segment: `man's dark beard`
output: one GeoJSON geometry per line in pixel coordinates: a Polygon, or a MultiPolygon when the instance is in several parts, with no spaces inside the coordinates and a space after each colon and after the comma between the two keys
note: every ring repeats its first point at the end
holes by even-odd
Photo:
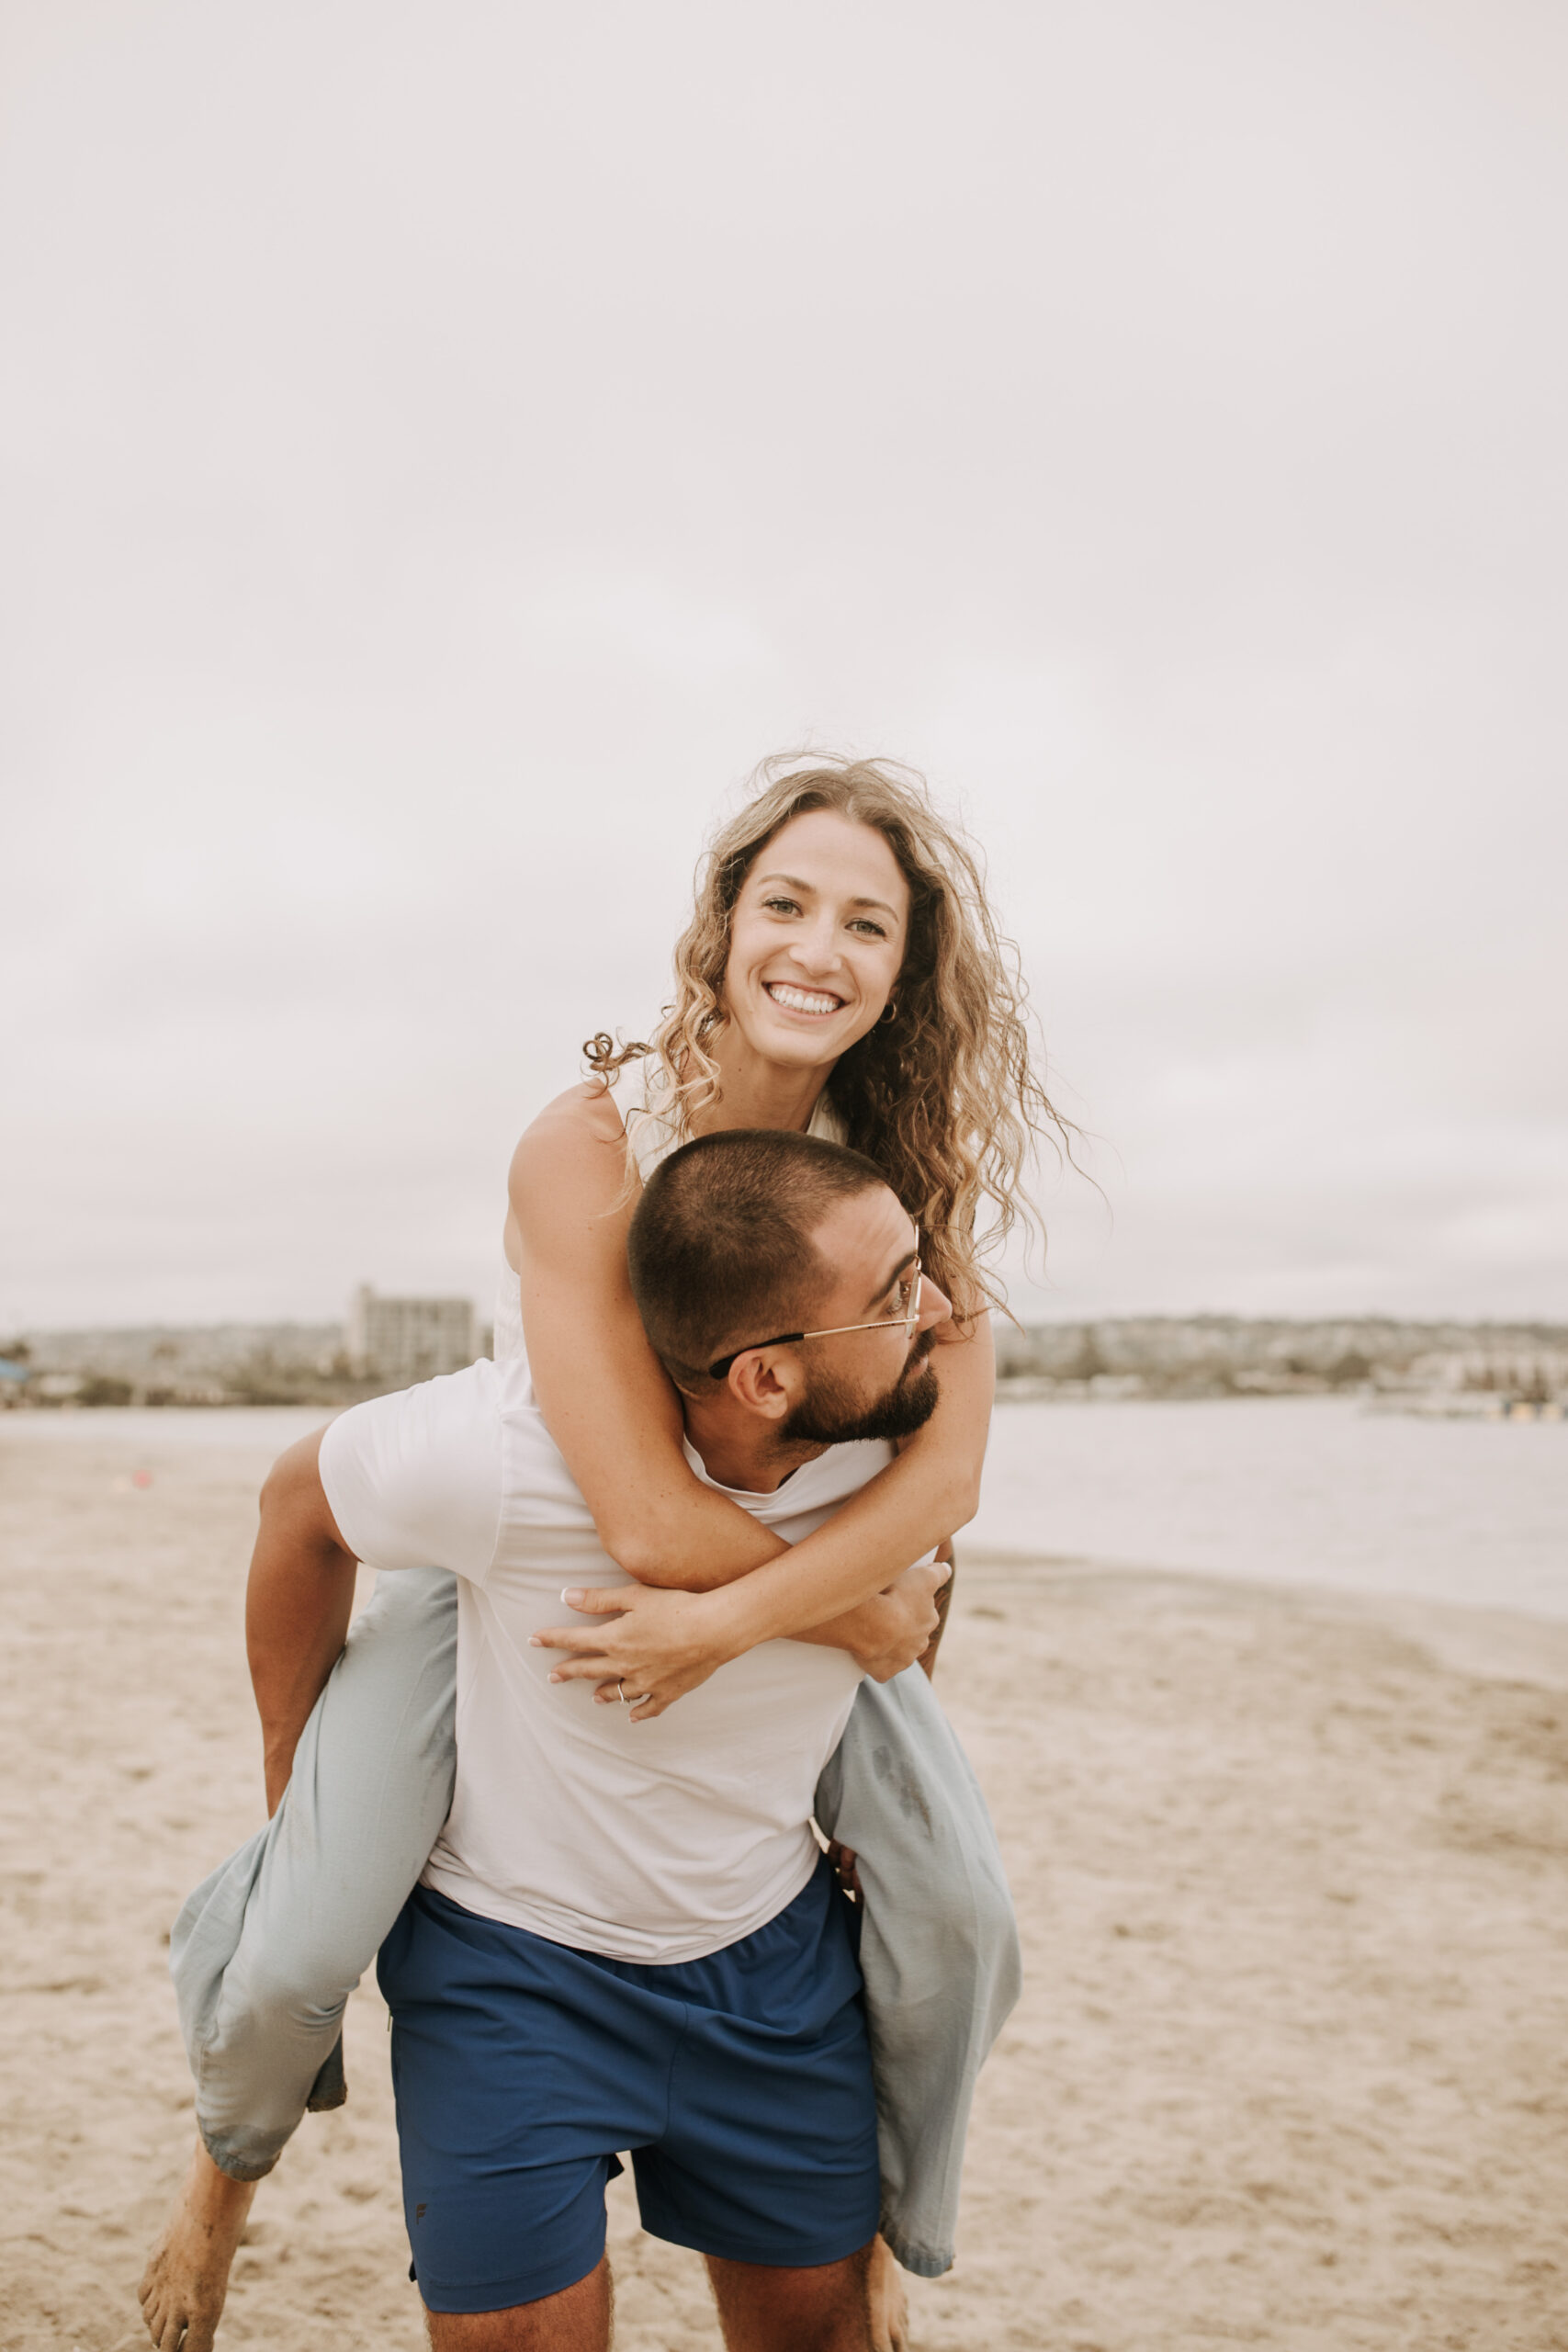
{"type": "Polygon", "coordinates": [[[928,1361],[933,1336],[928,1332],[917,1342],[897,1381],[868,1408],[850,1394],[841,1381],[829,1374],[820,1374],[779,1430],[780,1442],[829,1445],[872,1440],[895,1440],[913,1434],[928,1421],[939,1402],[940,1388],[935,1367],[928,1361]]]}

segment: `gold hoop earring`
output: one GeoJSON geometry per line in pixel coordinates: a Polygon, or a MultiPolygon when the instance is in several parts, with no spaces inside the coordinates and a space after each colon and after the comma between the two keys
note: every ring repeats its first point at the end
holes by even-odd
{"type": "Polygon", "coordinates": [[[898,1008],[897,997],[890,999],[879,1018],[877,1025],[888,1025],[897,1016],[898,1008]]]}

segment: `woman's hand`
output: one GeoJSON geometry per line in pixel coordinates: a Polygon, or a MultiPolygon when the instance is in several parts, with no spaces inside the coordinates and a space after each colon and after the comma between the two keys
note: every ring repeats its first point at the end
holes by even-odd
{"type": "Polygon", "coordinates": [[[949,1564],[935,1562],[917,1565],[903,1572],[886,1589],[858,1607],[797,1638],[847,1650],[868,1677],[880,1683],[889,1680],[925,1656],[940,1628],[941,1615],[937,1596],[953,1572],[949,1564]]]}
{"type": "Polygon", "coordinates": [[[744,1645],[735,1641],[726,1591],[692,1593],[633,1584],[623,1587],[568,1590],[562,1597],[568,1606],[597,1620],[592,1624],[546,1629],[532,1635],[531,1644],[570,1653],[551,1671],[550,1681],[595,1680],[598,1702],[620,1703],[622,1689],[638,1698],[631,1718],[637,1722],[655,1716],[705,1680],[744,1645]]]}
{"type": "MultiPolygon", "coordinates": [[[[635,1585],[574,1589],[562,1595],[567,1605],[597,1620],[593,1624],[544,1629],[531,1636],[531,1644],[570,1653],[551,1671],[550,1681],[593,1680],[600,1703],[622,1703],[622,1690],[639,1696],[633,1721],[658,1715],[741,1651],[725,1594],[691,1594],[635,1585]]],[[[848,1650],[872,1679],[887,1681],[922,1656],[939,1622],[936,1596],[951,1574],[949,1566],[939,1562],[912,1566],[875,1598],[802,1638],[848,1650]]]]}

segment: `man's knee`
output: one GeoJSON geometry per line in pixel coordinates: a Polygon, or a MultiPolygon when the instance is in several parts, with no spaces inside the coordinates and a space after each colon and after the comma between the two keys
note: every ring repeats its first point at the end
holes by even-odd
{"type": "Polygon", "coordinates": [[[608,2352],[613,2304],[613,2287],[607,2256],[602,2257],[592,2272],[571,2286],[538,2301],[494,2312],[453,2313],[426,2312],[433,2352],[608,2352]]]}
{"type": "Polygon", "coordinates": [[[709,2257],[707,2266],[728,2342],[751,2352],[872,2352],[870,2272],[874,2239],[852,2256],[831,2264],[804,2267],[773,2267],[709,2257]]]}

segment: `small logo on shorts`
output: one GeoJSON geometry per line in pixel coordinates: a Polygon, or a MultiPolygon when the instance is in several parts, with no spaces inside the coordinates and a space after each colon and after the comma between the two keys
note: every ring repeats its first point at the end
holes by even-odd
{"type": "Polygon", "coordinates": [[[426,2208],[425,2203],[418,2203],[415,2210],[415,2218],[416,2222],[423,2219],[425,2213],[426,2208]]]}

